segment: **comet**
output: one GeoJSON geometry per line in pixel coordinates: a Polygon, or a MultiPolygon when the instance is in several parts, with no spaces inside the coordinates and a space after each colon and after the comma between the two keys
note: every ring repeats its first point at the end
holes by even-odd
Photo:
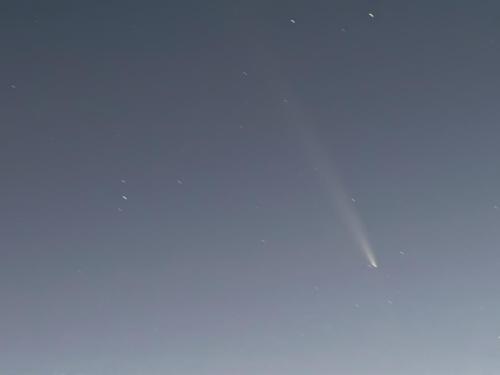
{"type": "Polygon", "coordinates": [[[285,113],[291,126],[303,147],[305,155],[314,168],[319,178],[326,189],[332,208],[338,215],[350,234],[356,246],[363,256],[367,263],[368,267],[375,269],[379,268],[376,253],[371,245],[366,231],[362,221],[355,207],[356,200],[347,195],[340,178],[336,170],[333,160],[314,132],[312,127],[308,125],[311,121],[302,109],[300,102],[293,93],[284,80],[282,81],[283,91],[287,91],[287,97],[283,102],[285,113]]]}
{"type": "Polygon", "coordinates": [[[354,242],[357,246],[365,259],[369,267],[375,269],[379,267],[375,252],[368,238],[364,225],[357,212],[355,206],[356,200],[347,195],[338,175],[331,157],[314,134],[311,129],[302,125],[304,122],[296,120],[301,116],[294,116],[293,124],[304,146],[308,160],[314,165],[320,179],[327,190],[330,202],[334,211],[338,212],[339,217],[349,231],[354,242]]]}

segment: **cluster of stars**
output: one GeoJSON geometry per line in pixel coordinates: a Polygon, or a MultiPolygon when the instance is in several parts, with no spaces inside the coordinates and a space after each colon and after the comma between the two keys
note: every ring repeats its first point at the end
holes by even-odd
{"type": "MultiPolygon", "coordinates": [[[[127,193],[123,192],[121,194],[121,199],[124,203],[125,202],[129,201],[129,197],[127,193]]],[[[177,180],[176,178],[176,183],[179,185],[183,185],[184,183],[182,179],[178,178],[177,180]]],[[[120,182],[122,185],[126,185],[127,184],[127,180],[123,179],[121,179],[120,182]]],[[[118,207],[117,210],[119,212],[124,212],[124,208],[122,207],[118,207]]]]}
{"type": "MultiPolygon", "coordinates": [[[[124,201],[128,201],[128,196],[124,193],[122,193],[121,198],[124,201]]],[[[126,184],[126,180],[122,179],[120,181],[122,185],[125,185],[126,184]]],[[[118,211],[121,212],[123,212],[124,211],[122,207],[118,207],[118,211]]]]}

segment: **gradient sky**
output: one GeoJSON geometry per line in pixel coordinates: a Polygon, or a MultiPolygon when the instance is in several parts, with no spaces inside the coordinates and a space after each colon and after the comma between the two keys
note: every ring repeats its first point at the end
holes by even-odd
{"type": "Polygon", "coordinates": [[[0,7],[0,178],[0,375],[499,375],[500,368],[500,2],[496,1],[335,1],[18,1],[3,1],[0,7]],[[369,267],[360,237],[373,249],[379,268],[369,267]]]}

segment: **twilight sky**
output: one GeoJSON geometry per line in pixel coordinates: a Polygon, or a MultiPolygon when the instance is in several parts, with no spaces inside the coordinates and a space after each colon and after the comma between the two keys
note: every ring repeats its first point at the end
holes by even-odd
{"type": "Polygon", "coordinates": [[[498,375],[500,371],[500,5],[498,1],[323,0],[319,1],[43,1],[17,0],[0,4],[0,193],[0,375],[498,375]]]}

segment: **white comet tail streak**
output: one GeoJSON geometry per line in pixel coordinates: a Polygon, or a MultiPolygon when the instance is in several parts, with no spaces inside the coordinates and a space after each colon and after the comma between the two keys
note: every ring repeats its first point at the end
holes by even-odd
{"type": "Polygon", "coordinates": [[[367,261],[369,266],[373,268],[378,268],[378,263],[373,249],[368,239],[364,226],[352,204],[352,201],[345,192],[336,173],[334,165],[330,158],[326,153],[321,144],[316,138],[311,130],[305,128],[300,120],[301,115],[297,115],[290,117],[295,128],[298,132],[306,150],[308,156],[318,173],[318,177],[322,180],[328,191],[333,208],[338,212],[340,218],[348,229],[351,235],[367,261]]]}

